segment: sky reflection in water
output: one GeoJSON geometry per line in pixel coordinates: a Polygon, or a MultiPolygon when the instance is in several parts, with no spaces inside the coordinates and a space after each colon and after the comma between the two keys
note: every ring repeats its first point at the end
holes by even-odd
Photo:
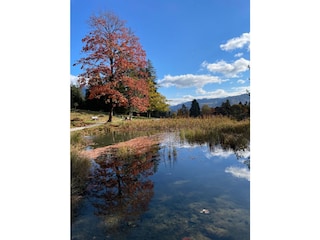
{"type": "MultiPolygon", "coordinates": [[[[86,200],[75,221],[72,225],[72,239],[182,239],[186,237],[193,239],[250,239],[250,172],[248,166],[244,163],[250,155],[249,150],[236,154],[231,150],[225,150],[218,146],[209,148],[207,144],[190,144],[182,141],[174,134],[168,134],[160,145],[160,150],[154,156],[152,160],[153,164],[144,169],[149,174],[139,173],[134,178],[129,177],[127,182],[123,181],[122,191],[132,196],[123,196],[106,201],[109,205],[107,209],[97,209],[102,206],[96,205],[93,195],[86,200]],[[133,193],[131,189],[132,179],[136,179],[133,193]],[[202,211],[204,209],[209,210],[207,214],[202,211]],[[134,216],[130,215],[128,211],[134,212],[134,216]]],[[[105,188],[104,193],[109,191],[105,188]]]]}

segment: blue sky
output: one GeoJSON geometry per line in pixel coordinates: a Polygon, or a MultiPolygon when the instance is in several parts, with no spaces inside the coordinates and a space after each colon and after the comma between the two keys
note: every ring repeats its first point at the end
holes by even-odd
{"type": "Polygon", "coordinates": [[[112,11],[121,19],[126,21],[126,26],[132,29],[146,52],[156,71],[159,87],[158,91],[166,97],[171,105],[195,99],[223,97],[237,95],[244,93],[250,89],[249,73],[248,66],[250,59],[250,0],[226,0],[222,1],[216,0],[138,0],[134,1],[122,0],[84,0],[71,0],[70,9],[71,13],[70,17],[71,23],[70,67],[71,81],[75,81],[76,77],[81,71],[79,67],[73,67],[72,64],[81,57],[82,39],[88,32],[87,21],[92,14],[96,14],[102,11],[112,11]]]}
{"type": "MultiPolygon", "coordinates": [[[[178,7],[180,14],[164,11],[173,0],[160,6],[150,6],[156,0],[148,0],[149,4],[139,4],[123,8],[112,5],[121,1],[76,0],[76,2],[96,3],[98,9],[110,7],[135,31],[157,70],[159,80],[166,75],[176,76],[201,73],[201,65],[204,61],[214,63],[223,60],[229,63],[237,59],[234,55],[242,51],[242,58],[249,59],[245,48],[229,52],[221,50],[220,45],[232,39],[250,31],[250,47],[251,133],[250,154],[254,166],[250,171],[250,203],[252,239],[273,239],[276,234],[279,239],[320,239],[318,221],[298,221],[302,219],[311,219],[320,215],[320,196],[316,190],[320,181],[318,162],[319,150],[319,88],[317,82],[319,74],[320,36],[318,29],[320,20],[318,1],[312,0],[296,1],[250,0],[250,30],[248,5],[243,16],[233,8],[238,3],[244,4],[242,0],[234,1],[219,0],[226,7],[214,7],[202,0],[194,1],[197,7],[182,14],[186,7],[190,5],[187,0],[181,0],[183,6],[178,7]],[[181,37],[181,30],[187,31],[189,25],[193,33],[178,43],[176,51],[167,54],[168,42],[181,37]],[[191,23],[179,29],[178,34],[166,25],[182,23],[182,15],[191,23]],[[194,41],[193,48],[183,49],[183,43],[194,41]],[[162,18],[162,23],[159,27],[154,19],[162,18]],[[150,7],[154,12],[140,12],[150,7]],[[267,224],[274,231],[264,231],[267,224]],[[168,32],[165,36],[159,34],[165,32],[167,26],[168,32]],[[291,216],[294,208],[296,217],[291,216]],[[185,53],[181,59],[176,58],[185,53]]],[[[0,2],[1,48],[1,118],[2,156],[0,180],[2,192],[11,197],[2,198],[1,216],[7,224],[0,230],[0,239],[53,239],[70,239],[70,205],[67,200],[70,194],[66,179],[70,179],[70,140],[69,136],[70,120],[70,91],[69,84],[70,74],[77,74],[77,70],[70,67],[70,57],[74,59],[79,52],[70,52],[70,1],[17,0],[0,2]],[[17,232],[17,222],[14,213],[19,213],[20,224],[17,232]],[[31,196],[23,199],[23,205],[20,200],[22,194],[31,196]],[[60,231],[52,231],[53,224],[60,231]],[[50,171],[39,171],[39,169],[50,169],[50,171]],[[50,204],[58,207],[48,208],[50,204]]],[[[76,8],[82,33],[76,34],[72,28],[74,44],[81,44],[76,38],[81,39],[85,31],[85,21],[97,8],[89,5],[76,8]]],[[[183,88],[176,90],[179,95],[196,95],[194,86],[193,92],[185,93],[183,88]]],[[[170,96],[170,88],[160,88],[166,96],[170,96]]],[[[212,86],[212,92],[227,82],[212,86]]],[[[140,1],[126,0],[127,4],[140,1]]],[[[75,1],[71,0],[71,5],[75,7],[75,1]]]]}

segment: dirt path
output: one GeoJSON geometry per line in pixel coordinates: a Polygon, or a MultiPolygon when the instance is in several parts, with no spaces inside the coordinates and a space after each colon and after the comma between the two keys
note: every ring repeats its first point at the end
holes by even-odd
{"type": "Polygon", "coordinates": [[[101,123],[96,123],[94,124],[82,127],[80,127],[70,128],[71,133],[73,131],[82,130],[86,128],[89,128],[98,126],[104,124],[104,122],[99,122],[101,123]]]}

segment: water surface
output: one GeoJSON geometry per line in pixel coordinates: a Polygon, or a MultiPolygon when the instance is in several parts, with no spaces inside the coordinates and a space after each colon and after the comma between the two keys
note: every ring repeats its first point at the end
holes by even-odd
{"type": "Polygon", "coordinates": [[[223,148],[219,145],[199,144],[191,144],[186,141],[181,141],[176,134],[167,134],[159,146],[152,149],[142,156],[130,159],[119,159],[112,162],[109,155],[97,160],[94,177],[89,184],[87,196],[82,203],[77,216],[72,223],[71,234],[73,239],[173,239],[217,239],[234,240],[250,239],[250,177],[248,164],[249,150],[238,152],[223,148]]]}

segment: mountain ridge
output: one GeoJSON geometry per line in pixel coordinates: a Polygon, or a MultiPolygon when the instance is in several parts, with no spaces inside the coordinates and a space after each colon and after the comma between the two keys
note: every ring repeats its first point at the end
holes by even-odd
{"type": "MultiPolygon", "coordinates": [[[[241,104],[250,103],[250,96],[247,94],[241,94],[241,95],[225,97],[221,98],[211,98],[197,99],[195,98],[199,104],[200,109],[201,109],[203,105],[207,104],[208,106],[213,108],[218,107],[220,107],[223,102],[227,102],[225,101],[229,99],[230,105],[239,104],[239,102],[243,103],[241,104]]],[[[182,107],[183,103],[188,109],[190,109],[192,101],[188,101],[172,106],[170,106],[170,111],[175,112],[182,107]]]]}

